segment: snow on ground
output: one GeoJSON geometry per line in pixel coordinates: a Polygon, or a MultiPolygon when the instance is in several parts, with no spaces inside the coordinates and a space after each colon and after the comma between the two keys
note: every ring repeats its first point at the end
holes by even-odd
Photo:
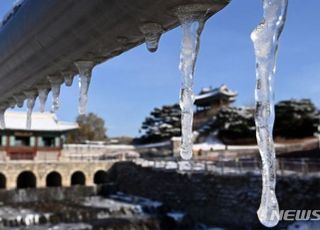
{"type": "Polygon", "coordinates": [[[185,213],[177,212],[171,212],[167,213],[167,217],[168,216],[172,218],[177,222],[181,222],[185,215],[185,213]]]}
{"type": "Polygon", "coordinates": [[[50,216],[50,214],[43,214],[37,213],[31,210],[27,209],[19,209],[3,206],[5,207],[0,207],[0,220],[9,220],[16,221],[19,223],[23,222],[27,226],[38,224],[40,219],[40,216],[45,216],[49,218],[50,216]]]}
{"type": "Polygon", "coordinates": [[[319,230],[320,228],[320,221],[299,221],[301,222],[296,222],[289,226],[288,226],[287,230],[319,230]]]}

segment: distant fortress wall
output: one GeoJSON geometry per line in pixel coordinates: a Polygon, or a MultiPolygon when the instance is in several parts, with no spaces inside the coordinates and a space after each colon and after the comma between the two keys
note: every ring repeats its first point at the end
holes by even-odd
{"type": "Polygon", "coordinates": [[[173,146],[171,141],[166,141],[160,143],[141,145],[101,145],[79,144],[65,144],[62,153],[61,159],[64,160],[72,159],[91,160],[96,160],[108,158],[136,158],[140,155],[146,155],[150,153],[160,153],[164,155],[172,154],[173,146]]]}

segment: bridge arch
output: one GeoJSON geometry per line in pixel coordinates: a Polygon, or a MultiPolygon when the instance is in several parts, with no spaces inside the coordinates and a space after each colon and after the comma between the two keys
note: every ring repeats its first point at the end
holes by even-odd
{"type": "Polygon", "coordinates": [[[0,173],[0,189],[5,189],[6,187],[7,178],[6,177],[3,173],[0,173]]]}
{"type": "Polygon", "coordinates": [[[107,182],[107,172],[104,170],[99,170],[95,172],[93,180],[94,182],[94,184],[103,184],[107,182]]]}
{"type": "Polygon", "coordinates": [[[78,185],[86,185],[86,178],[85,174],[81,171],[75,171],[71,176],[71,186],[78,185]]]}
{"type": "Polygon", "coordinates": [[[53,171],[49,173],[46,178],[46,187],[61,187],[62,185],[62,177],[60,173],[55,171],[53,171]]]}
{"type": "Polygon", "coordinates": [[[24,171],[20,173],[17,179],[17,187],[18,189],[23,188],[36,188],[37,182],[37,180],[35,174],[31,171],[24,171]]]}

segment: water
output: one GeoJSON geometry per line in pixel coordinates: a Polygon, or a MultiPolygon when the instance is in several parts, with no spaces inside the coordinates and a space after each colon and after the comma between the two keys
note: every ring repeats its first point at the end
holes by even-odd
{"type": "Polygon", "coordinates": [[[27,112],[26,127],[27,129],[31,129],[32,121],[32,114],[36,99],[37,95],[38,94],[36,90],[31,90],[33,91],[29,91],[25,92],[25,94],[27,98],[27,112]]]}
{"type": "Polygon", "coordinates": [[[256,59],[256,73],[257,81],[255,94],[256,102],[256,110],[255,121],[257,129],[257,139],[262,160],[263,166],[262,172],[263,178],[263,185],[261,203],[257,215],[262,224],[268,227],[274,227],[279,221],[279,208],[275,192],[276,180],[276,164],[273,137],[272,137],[274,121],[274,99],[273,82],[274,78],[279,38],[283,29],[285,24],[288,0],[263,0],[264,18],[262,21],[252,33],[251,38],[254,44],[256,59]]]}
{"type": "Polygon", "coordinates": [[[94,66],[94,62],[88,61],[78,61],[80,62],[76,62],[75,64],[78,69],[79,73],[79,86],[80,90],[79,107],[79,114],[82,115],[86,113],[87,111],[88,97],[88,93],[91,80],[92,70],[94,66]]]}
{"type": "Polygon", "coordinates": [[[200,44],[200,37],[204,27],[205,23],[205,13],[201,14],[196,17],[192,14],[189,18],[188,14],[186,15],[183,10],[178,10],[177,15],[180,21],[183,33],[182,47],[180,57],[180,63],[179,68],[182,74],[182,86],[180,96],[181,117],[182,135],[181,151],[180,154],[184,160],[188,160],[192,158],[192,152],[193,136],[192,132],[193,116],[193,106],[194,102],[193,83],[195,66],[199,50],[200,44]]]}
{"type": "Polygon", "coordinates": [[[60,96],[60,92],[61,84],[63,84],[63,78],[59,76],[48,76],[48,81],[49,81],[51,85],[52,97],[53,97],[52,102],[52,112],[56,113],[58,110],[60,106],[60,102],[59,98],[60,96]]]}
{"type": "Polygon", "coordinates": [[[147,48],[152,53],[157,51],[159,43],[160,38],[163,32],[163,30],[162,26],[156,23],[144,23],[140,28],[140,30],[143,34],[144,35],[147,48]]]}
{"type": "Polygon", "coordinates": [[[40,105],[40,112],[42,113],[45,111],[45,107],[48,96],[50,90],[46,87],[42,87],[40,88],[39,86],[38,90],[40,105]]]}
{"type": "Polygon", "coordinates": [[[62,74],[64,78],[65,84],[67,87],[71,87],[73,83],[74,75],[74,73],[72,72],[62,72],[62,74]]]}

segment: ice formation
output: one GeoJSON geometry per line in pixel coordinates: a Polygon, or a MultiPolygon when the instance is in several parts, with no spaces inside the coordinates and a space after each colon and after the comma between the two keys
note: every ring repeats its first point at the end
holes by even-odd
{"type": "Polygon", "coordinates": [[[40,111],[42,114],[45,110],[45,107],[48,96],[50,89],[49,91],[48,87],[44,86],[42,87],[38,87],[38,91],[40,106],[40,111]]]}
{"type": "Polygon", "coordinates": [[[5,124],[5,112],[7,108],[7,106],[5,105],[1,105],[0,108],[0,129],[5,129],[6,125],[5,124]]]}
{"type": "Polygon", "coordinates": [[[144,35],[147,48],[150,52],[156,52],[158,48],[160,38],[163,32],[163,30],[162,26],[156,23],[144,23],[140,28],[140,30],[143,34],[144,35]]]}
{"type": "Polygon", "coordinates": [[[14,98],[13,97],[8,100],[9,106],[11,109],[14,109],[16,105],[16,102],[14,98]]]}
{"type": "Polygon", "coordinates": [[[79,61],[75,63],[75,64],[79,71],[79,86],[80,90],[79,107],[79,114],[81,115],[86,113],[87,109],[88,97],[88,93],[91,79],[92,71],[92,70],[94,66],[94,62],[90,61],[79,61]]]}
{"type": "Polygon", "coordinates": [[[188,160],[192,158],[192,153],[193,135],[192,133],[193,115],[194,95],[193,90],[193,82],[195,66],[199,50],[200,44],[200,37],[204,27],[205,21],[206,11],[201,11],[194,14],[189,12],[191,11],[189,6],[178,8],[176,14],[180,22],[183,31],[183,35],[182,46],[180,57],[180,63],[179,68],[182,74],[182,85],[180,95],[181,118],[182,134],[181,150],[180,155],[184,160],[188,160]]]}
{"type": "Polygon", "coordinates": [[[72,72],[62,72],[62,74],[64,78],[65,84],[67,87],[71,87],[73,83],[74,75],[74,73],[72,72]]]}
{"type": "Polygon", "coordinates": [[[26,98],[24,94],[17,94],[12,97],[16,100],[16,103],[17,107],[21,108],[23,107],[25,98],[26,98]]]}
{"type": "Polygon", "coordinates": [[[31,129],[32,121],[32,114],[38,92],[35,90],[29,90],[31,91],[26,91],[25,94],[27,98],[27,112],[26,127],[27,129],[31,129]]]}
{"type": "Polygon", "coordinates": [[[51,85],[52,97],[53,97],[52,104],[52,112],[56,113],[58,111],[60,104],[59,106],[60,89],[61,85],[63,82],[63,78],[59,76],[48,76],[47,78],[51,85]]]}
{"type": "Polygon", "coordinates": [[[276,180],[276,165],[274,144],[272,135],[273,131],[274,117],[274,88],[273,84],[274,78],[279,38],[284,27],[286,19],[287,8],[288,0],[263,0],[264,18],[262,21],[252,33],[251,38],[254,44],[256,59],[256,77],[257,79],[255,95],[256,101],[256,109],[255,120],[257,132],[257,140],[263,165],[262,172],[262,177],[263,185],[261,203],[257,215],[262,224],[268,227],[273,227],[279,222],[278,215],[274,215],[279,213],[279,208],[275,192],[276,180]]]}

